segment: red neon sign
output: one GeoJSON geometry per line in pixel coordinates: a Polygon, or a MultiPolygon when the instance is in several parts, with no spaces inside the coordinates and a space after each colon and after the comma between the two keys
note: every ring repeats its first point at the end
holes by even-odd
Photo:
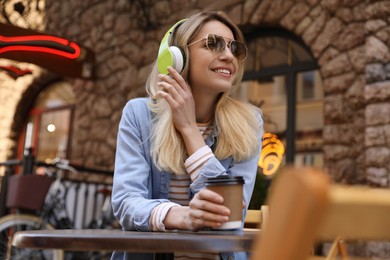
{"type": "Polygon", "coordinates": [[[61,38],[53,36],[43,35],[19,36],[9,37],[1,36],[0,34],[0,54],[3,53],[15,51],[23,51],[42,52],[56,55],[71,59],[76,59],[80,56],[81,50],[77,44],[66,39],[61,38]]]}

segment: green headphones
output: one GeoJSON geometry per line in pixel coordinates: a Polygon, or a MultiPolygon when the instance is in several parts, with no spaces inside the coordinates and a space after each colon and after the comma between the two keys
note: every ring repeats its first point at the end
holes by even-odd
{"type": "Polygon", "coordinates": [[[185,64],[185,54],[181,49],[176,46],[169,46],[170,39],[178,26],[183,23],[187,19],[184,19],[179,21],[168,30],[162,40],[160,44],[157,61],[158,71],[162,74],[168,74],[167,67],[170,66],[180,73],[183,69],[185,64]]]}

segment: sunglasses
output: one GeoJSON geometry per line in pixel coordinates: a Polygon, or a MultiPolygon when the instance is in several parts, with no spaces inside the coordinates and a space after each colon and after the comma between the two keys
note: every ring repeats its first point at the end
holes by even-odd
{"type": "Polygon", "coordinates": [[[188,46],[191,46],[201,41],[205,41],[205,45],[208,49],[210,51],[214,53],[220,53],[224,51],[227,45],[233,55],[241,62],[245,60],[247,56],[247,49],[245,44],[239,41],[234,40],[230,40],[227,44],[226,42],[224,38],[224,37],[214,34],[208,34],[206,37],[198,40],[189,44],[188,46]]]}

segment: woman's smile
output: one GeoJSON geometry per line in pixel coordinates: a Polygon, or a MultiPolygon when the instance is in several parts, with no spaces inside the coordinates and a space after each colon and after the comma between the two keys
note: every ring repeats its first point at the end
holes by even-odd
{"type": "Polygon", "coordinates": [[[230,68],[222,67],[219,67],[212,69],[212,71],[218,74],[218,75],[223,77],[228,78],[230,79],[232,76],[232,70],[230,68]]]}

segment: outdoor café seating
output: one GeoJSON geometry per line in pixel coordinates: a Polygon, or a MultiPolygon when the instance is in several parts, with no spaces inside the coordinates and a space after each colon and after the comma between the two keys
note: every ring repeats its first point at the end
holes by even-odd
{"type": "Polygon", "coordinates": [[[322,171],[309,168],[286,168],[275,182],[272,188],[268,204],[270,209],[268,222],[253,244],[253,252],[252,260],[262,259],[273,260],[322,259],[355,259],[348,256],[347,246],[349,241],[363,241],[376,240],[390,241],[390,190],[375,188],[332,184],[326,175],[322,171]],[[313,255],[313,247],[316,243],[327,242],[333,243],[325,258],[313,255]]]}
{"type": "Polygon", "coordinates": [[[29,231],[19,232],[14,236],[13,245],[17,247],[48,248],[59,248],[65,250],[95,250],[99,248],[103,250],[122,250],[132,252],[153,252],[168,253],[174,251],[205,251],[210,250],[215,252],[236,251],[249,251],[251,260],[281,260],[354,259],[349,257],[347,248],[350,241],[384,240],[390,241],[390,225],[388,216],[390,215],[390,190],[357,186],[338,185],[331,183],[328,176],[322,171],[311,168],[295,168],[285,167],[271,187],[267,205],[260,210],[254,211],[249,211],[246,222],[257,225],[257,228],[244,228],[244,232],[238,233],[221,231],[217,235],[216,231],[197,232],[131,232],[116,230],[71,230],[29,231]],[[333,243],[325,256],[315,256],[314,246],[326,242],[333,243]]]}

